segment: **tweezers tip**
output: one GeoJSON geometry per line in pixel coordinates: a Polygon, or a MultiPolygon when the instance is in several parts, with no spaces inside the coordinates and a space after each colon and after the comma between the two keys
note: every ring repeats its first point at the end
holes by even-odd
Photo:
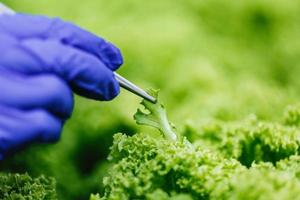
{"type": "Polygon", "coordinates": [[[151,96],[151,98],[147,98],[145,99],[152,103],[155,104],[157,103],[157,99],[151,96]]]}

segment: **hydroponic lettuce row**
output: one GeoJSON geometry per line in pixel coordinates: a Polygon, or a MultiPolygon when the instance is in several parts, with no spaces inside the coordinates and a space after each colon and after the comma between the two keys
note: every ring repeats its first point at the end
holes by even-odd
{"type": "MultiPolygon", "coordinates": [[[[149,113],[145,114],[138,110],[135,118],[139,124],[151,125],[159,130],[161,134],[138,133],[132,136],[119,133],[114,135],[114,141],[108,159],[113,165],[109,171],[109,175],[103,179],[104,190],[102,194],[91,195],[90,200],[144,199],[151,200],[230,199],[234,200],[247,199],[260,199],[264,200],[275,199],[300,199],[300,156],[298,155],[300,142],[300,132],[297,121],[299,110],[299,105],[287,107],[281,123],[259,121],[255,116],[251,116],[241,121],[231,122],[213,121],[198,125],[189,122],[181,132],[181,136],[171,140],[169,136],[163,131],[165,124],[151,122],[161,122],[161,118],[166,119],[166,112],[161,104],[154,105],[143,102],[142,104],[149,113]]],[[[56,200],[55,181],[51,178],[40,177],[32,178],[27,174],[0,174],[0,199],[20,199],[24,200],[39,199],[56,200]]]]}
{"type": "MultiPolygon", "coordinates": [[[[160,137],[145,133],[138,133],[132,136],[127,136],[121,133],[114,135],[114,142],[108,159],[114,164],[110,171],[108,176],[103,179],[105,189],[103,197],[92,195],[91,199],[111,200],[126,199],[211,199],[300,199],[300,180],[298,175],[300,159],[298,155],[300,136],[299,129],[277,123],[260,122],[253,116],[245,120],[236,123],[212,122],[204,125],[198,130],[189,124],[182,133],[195,143],[191,144],[184,136],[181,140],[170,141],[156,122],[153,126],[163,133],[160,137]]],[[[143,101],[146,110],[150,110],[154,113],[164,108],[162,106],[156,107],[143,101]]],[[[147,121],[147,116],[151,121],[159,121],[159,116],[165,117],[165,115],[155,115],[143,115],[143,121],[147,121]]],[[[295,114],[297,107],[289,108],[287,112],[295,114]]],[[[283,121],[288,121],[295,115],[287,115],[283,121]]],[[[150,125],[152,123],[140,123],[150,125]]],[[[139,116],[141,111],[138,111],[139,116]]]]}

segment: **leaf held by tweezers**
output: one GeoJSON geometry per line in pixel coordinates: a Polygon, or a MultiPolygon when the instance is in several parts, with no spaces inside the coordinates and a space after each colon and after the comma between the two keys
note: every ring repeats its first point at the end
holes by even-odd
{"type": "MultiPolygon", "coordinates": [[[[141,105],[143,105],[145,109],[145,112],[140,109],[138,109],[134,116],[134,118],[137,124],[150,126],[158,129],[167,139],[175,141],[177,140],[177,136],[167,118],[167,116],[166,111],[164,107],[158,100],[156,104],[154,104],[145,100],[142,100],[141,105]]],[[[158,99],[158,90],[150,90],[148,93],[158,99]]]]}

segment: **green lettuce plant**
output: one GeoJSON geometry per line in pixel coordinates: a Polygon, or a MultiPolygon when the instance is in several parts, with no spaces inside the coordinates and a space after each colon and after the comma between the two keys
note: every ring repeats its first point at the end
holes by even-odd
{"type": "Polygon", "coordinates": [[[300,189],[300,180],[298,176],[299,168],[296,163],[299,163],[298,153],[300,140],[300,132],[296,127],[288,126],[277,123],[263,122],[254,117],[238,122],[212,122],[202,125],[199,129],[192,125],[186,126],[181,135],[175,134],[166,117],[166,111],[160,102],[154,105],[143,100],[144,111],[138,110],[134,118],[138,124],[151,126],[157,128],[162,134],[158,135],[140,133],[130,136],[120,133],[114,135],[114,140],[108,160],[113,163],[108,176],[103,179],[104,189],[103,195],[92,195],[90,200],[145,199],[149,200],[156,199],[229,199],[235,200],[244,199],[297,199],[300,189]],[[170,137],[173,133],[176,137],[170,137]]]}
{"type": "Polygon", "coordinates": [[[44,176],[42,176],[35,178],[30,177],[28,174],[4,174],[0,173],[0,199],[3,200],[57,200],[55,179],[51,178],[47,178],[44,176]]]}

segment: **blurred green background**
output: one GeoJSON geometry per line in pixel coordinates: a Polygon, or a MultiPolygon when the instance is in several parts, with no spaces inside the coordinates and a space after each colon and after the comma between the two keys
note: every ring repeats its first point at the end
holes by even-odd
{"type": "MultiPolygon", "coordinates": [[[[279,117],[286,106],[298,102],[300,98],[300,2],[293,0],[249,0],[239,1],[217,0],[161,0],[147,1],[125,0],[121,1],[87,0],[83,1],[75,0],[56,1],[52,0],[4,0],[3,2],[20,12],[57,16],[77,24],[90,31],[105,38],[118,46],[124,54],[125,64],[119,71],[120,74],[144,88],[161,88],[160,97],[166,106],[170,118],[179,129],[191,121],[198,123],[211,119],[218,119],[226,121],[240,119],[253,113],[263,120],[283,120],[279,117]]],[[[88,199],[90,192],[101,192],[102,179],[110,165],[105,160],[112,141],[112,135],[117,132],[132,134],[138,131],[154,131],[138,127],[134,122],[132,117],[139,105],[140,99],[123,90],[118,98],[110,102],[97,102],[77,97],[75,109],[72,119],[67,123],[60,141],[53,145],[35,145],[16,155],[1,164],[1,171],[26,172],[34,176],[42,174],[56,178],[60,200],[88,199]]]]}

